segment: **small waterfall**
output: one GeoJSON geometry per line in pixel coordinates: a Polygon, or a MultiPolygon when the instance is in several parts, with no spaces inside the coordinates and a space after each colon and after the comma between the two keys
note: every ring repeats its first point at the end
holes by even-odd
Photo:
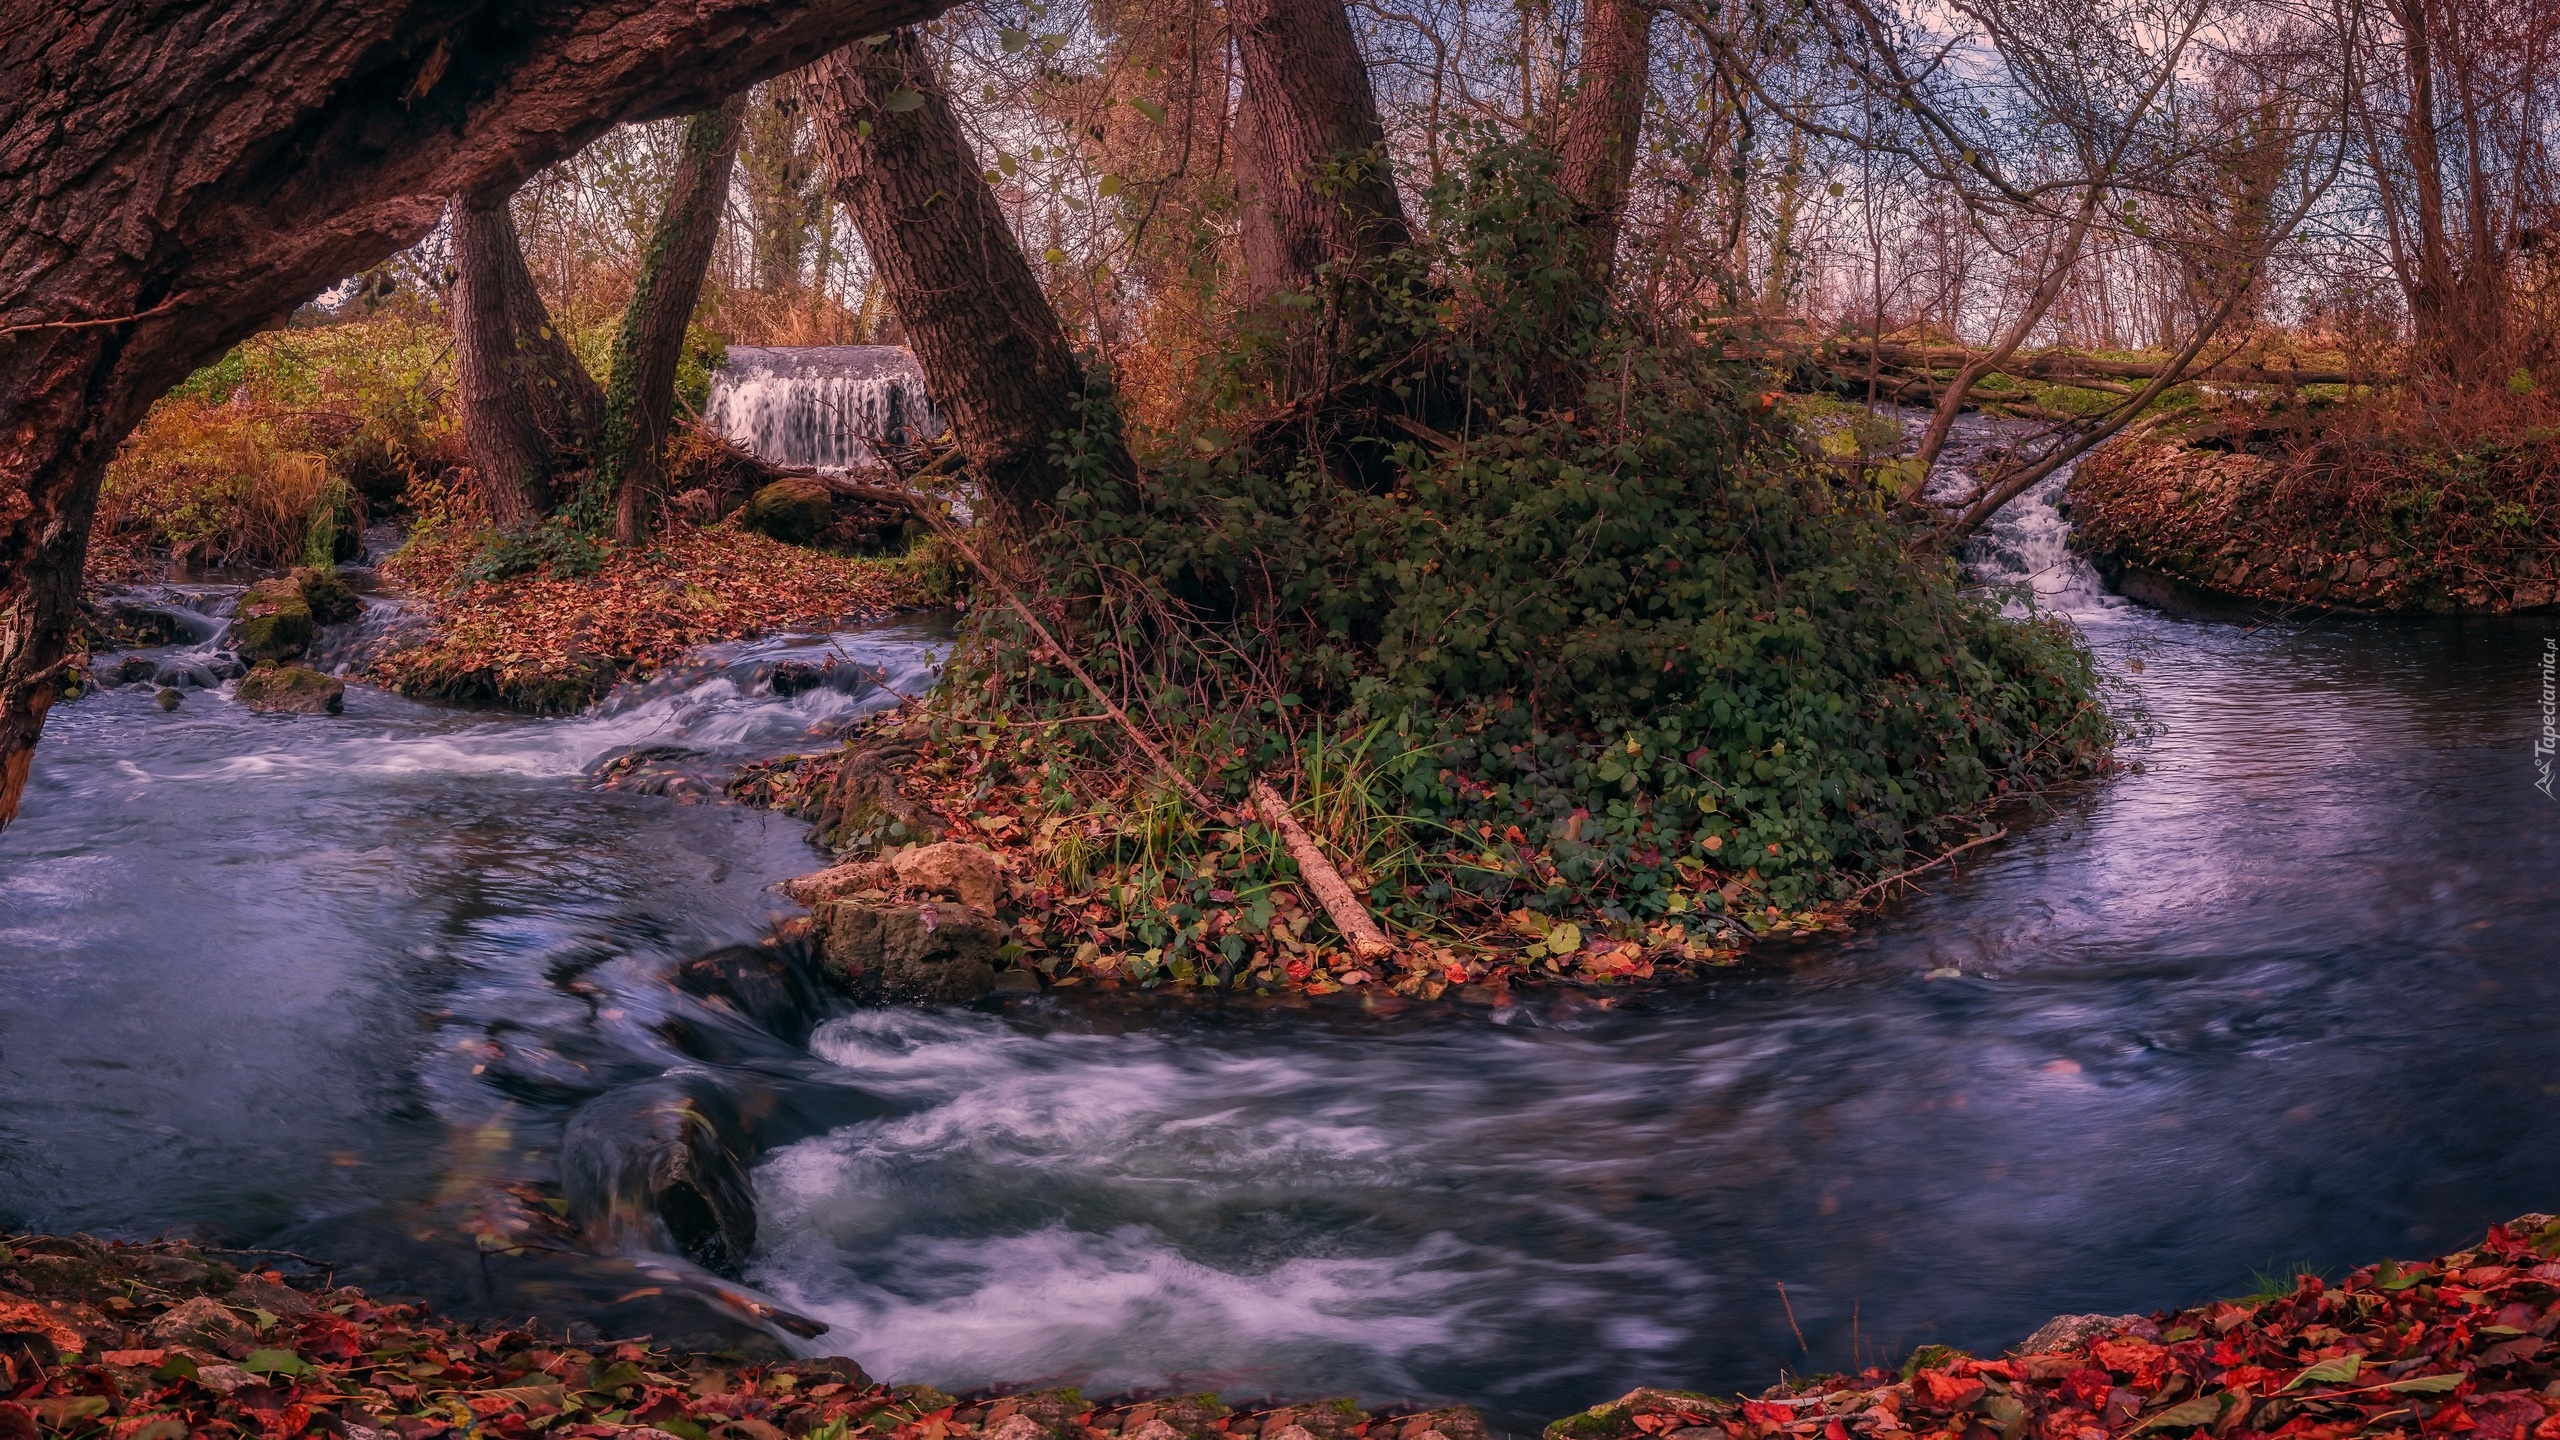
{"type": "Polygon", "coordinates": [[[923,374],[908,349],[889,346],[739,347],[732,347],[712,383],[704,417],[709,426],[771,463],[832,469],[879,463],[871,441],[896,445],[939,436],[945,424],[926,397],[923,374]]]}

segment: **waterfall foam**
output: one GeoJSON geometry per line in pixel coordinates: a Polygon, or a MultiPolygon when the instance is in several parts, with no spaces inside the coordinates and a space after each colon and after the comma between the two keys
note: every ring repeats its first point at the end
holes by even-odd
{"type": "Polygon", "coordinates": [[[939,436],[945,424],[926,396],[924,377],[910,351],[890,346],[750,347],[731,347],[726,362],[714,378],[704,414],[707,425],[771,463],[832,469],[879,463],[872,442],[899,444],[939,436]]]}

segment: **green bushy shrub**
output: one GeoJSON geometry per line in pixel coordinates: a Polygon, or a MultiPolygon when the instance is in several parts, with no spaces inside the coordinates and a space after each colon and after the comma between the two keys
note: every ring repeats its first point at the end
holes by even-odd
{"type": "MultiPolygon", "coordinates": [[[[1336,276],[1303,314],[1382,316],[1357,349],[1331,356],[1329,418],[1249,419],[1241,403],[1284,345],[1244,346],[1189,426],[1149,447],[1134,479],[1108,465],[1114,422],[1107,381],[1095,380],[1085,430],[1064,442],[1072,475],[1045,562],[1090,667],[1159,735],[1179,738],[1198,774],[1235,797],[1257,775],[1317,796],[1356,770],[1361,792],[1333,832],[1392,919],[1422,928],[1525,908],[1636,925],[1721,911],[1728,896],[1800,908],[1972,830],[1984,802],[2103,765],[2115,736],[2089,655],[2058,621],[2012,621],[1963,593],[1950,561],[1912,550],[1875,489],[1816,462],[1817,446],[1767,405],[1748,369],[1617,313],[1581,261],[1571,208],[1538,153],[1486,145],[1465,173],[1430,193],[1425,242],[1376,271],[1336,276]]],[[[950,692],[962,703],[1046,716],[1091,709],[1078,684],[1039,662],[1002,612],[991,608],[950,692]]],[[[1141,918],[1141,939],[1182,938],[1179,905],[1141,918]]]]}

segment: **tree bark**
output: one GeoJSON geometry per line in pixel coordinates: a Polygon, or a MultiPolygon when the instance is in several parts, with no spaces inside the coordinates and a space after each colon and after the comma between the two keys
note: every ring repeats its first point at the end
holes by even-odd
{"type": "Polygon", "coordinates": [[[618,332],[605,415],[599,482],[611,485],[615,500],[615,540],[626,547],[646,540],[664,481],[664,453],[671,422],[675,377],[690,319],[698,300],[724,211],[747,98],[741,94],[688,120],[674,174],[618,332]]]}
{"type": "Polygon", "coordinates": [[[1605,281],[1612,270],[1638,150],[1650,76],[1652,9],[1638,0],[1588,0],[1578,88],[1563,131],[1559,182],[1577,205],[1588,242],[1593,273],[1605,281]]]}
{"type": "Polygon", "coordinates": [[[592,458],[603,415],[603,394],[552,322],[527,269],[507,200],[479,207],[457,199],[449,210],[455,280],[451,291],[462,424],[478,490],[492,519],[503,528],[527,525],[547,515],[555,502],[553,477],[592,458]]]}
{"type": "Polygon", "coordinates": [[[13,222],[0,231],[0,826],[15,818],[33,747],[70,655],[81,566],[101,476],[120,441],[167,388],[345,276],[358,273],[425,235],[453,195],[490,199],[619,122],[690,112],[857,37],[938,14],[941,0],[394,0],[215,0],[184,6],[133,0],[12,0],[0,25],[0,208],[13,222]]]}
{"type": "Polygon", "coordinates": [[[1240,180],[1250,175],[1254,189],[1242,198],[1248,208],[1246,260],[1249,290],[1257,297],[1310,287],[1325,264],[1387,252],[1407,242],[1411,234],[1388,163],[1383,128],[1367,71],[1341,0],[1231,0],[1229,12],[1243,79],[1243,119],[1238,133],[1240,180]]]}
{"type": "Polygon", "coordinates": [[[811,69],[817,132],[832,169],[836,195],[860,230],[883,292],[926,376],[932,402],[949,418],[999,527],[1026,536],[1044,522],[1063,477],[1049,453],[1053,435],[1078,428],[1083,373],[1051,305],[1020,250],[914,30],[902,30],[882,41],[848,46],[811,69]]]}

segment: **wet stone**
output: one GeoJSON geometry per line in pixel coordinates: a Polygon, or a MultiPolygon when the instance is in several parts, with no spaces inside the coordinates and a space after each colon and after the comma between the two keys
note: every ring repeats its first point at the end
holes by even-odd
{"type": "Polygon", "coordinates": [[[301,667],[261,667],[241,679],[233,697],[245,707],[268,713],[335,714],[344,712],[344,681],[301,667]]]}
{"type": "Polygon", "coordinates": [[[950,904],[891,905],[839,900],[824,908],[825,929],[822,956],[828,974],[856,991],[876,990],[886,999],[926,1003],[959,1003],[983,997],[996,989],[994,964],[1002,933],[993,919],[950,904]]]}

